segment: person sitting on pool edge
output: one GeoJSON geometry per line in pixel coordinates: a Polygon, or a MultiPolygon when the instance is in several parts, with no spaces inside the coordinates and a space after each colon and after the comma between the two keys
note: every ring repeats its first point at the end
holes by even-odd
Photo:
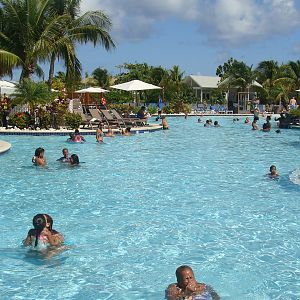
{"type": "Polygon", "coordinates": [[[268,173],[269,177],[275,178],[279,176],[279,174],[277,172],[276,166],[275,165],[271,165],[270,167],[270,171],[269,175],[268,173]]]}
{"type": "Polygon", "coordinates": [[[44,154],[45,150],[42,148],[40,147],[35,150],[35,154],[32,158],[32,163],[36,166],[46,166],[47,162],[46,161],[46,157],[45,159],[44,154]]]}
{"type": "Polygon", "coordinates": [[[115,135],[114,134],[111,126],[109,126],[108,129],[107,133],[104,135],[107,137],[114,137],[115,135]]]}
{"type": "Polygon", "coordinates": [[[192,300],[203,299],[203,296],[211,296],[213,300],[219,300],[220,298],[216,292],[209,286],[208,286],[203,283],[198,283],[195,278],[192,268],[186,265],[182,265],[176,269],[176,273],[177,283],[173,283],[168,286],[165,292],[165,298],[168,300],[192,300]]]}
{"type": "Polygon", "coordinates": [[[66,148],[65,147],[62,151],[63,156],[56,160],[63,163],[68,163],[70,161],[68,149],[66,148]]]}
{"type": "Polygon", "coordinates": [[[62,234],[52,228],[53,224],[53,220],[51,216],[47,214],[37,214],[33,219],[33,224],[34,228],[29,230],[27,236],[23,242],[23,246],[32,246],[36,247],[39,245],[44,247],[51,246],[60,246],[64,242],[64,238],[62,234]]]}

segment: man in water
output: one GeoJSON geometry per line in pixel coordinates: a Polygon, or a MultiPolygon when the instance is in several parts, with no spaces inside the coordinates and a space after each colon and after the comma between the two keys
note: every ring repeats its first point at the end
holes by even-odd
{"type": "Polygon", "coordinates": [[[69,153],[67,148],[65,148],[62,150],[63,156],[60,158],[56,160],[59,161],[63,163],[66,163],[70,161],[69,157],[69,153]]]}

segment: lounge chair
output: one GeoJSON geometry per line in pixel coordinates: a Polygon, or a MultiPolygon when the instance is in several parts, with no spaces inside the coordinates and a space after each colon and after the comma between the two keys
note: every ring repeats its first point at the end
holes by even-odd
{"type": "Polygon", "coordinates": [[[114,125],[118,125],[116,126],[122,127],[122,124],[124,128],[125,126],[124,122],[122,122],[119,120],[113,117],[115,116],[111,115],[109,111],[107,110],[100,109],[100,111],[103,115],[108,124],[113,126],[114,125]]]}
{"type": "Polygon", "coordinates": [[[94,122],[84,114],[82,109],[80,108],[76,109],[73,109],[73,113],[76,113],[80,115],[82,119],[81,125],[83,125],[83,128],[87,125],[91,127],[92,129],[93,127],[93,125],[97,125],[98,124],[94,122]]]}
{"type": "Polygon", "coordinates": [[[108,125],[109,125],[109,124],[106,119],[103,118],[100,113],[98,109],[89,109],[90,115],[91,113],[92,118],[91,120],[96,122],[101,123],[108,125]]]}
{"type": "Polygon", "coordinates": [[[127,125],[133,126],[144,125],[144,121],[147,120],[132,117],[126,118],[122,117],[115,109],[112,109],[112,112],[116,119],[123,123],[126,127],[126,125],[129,126],[127,125]]]}

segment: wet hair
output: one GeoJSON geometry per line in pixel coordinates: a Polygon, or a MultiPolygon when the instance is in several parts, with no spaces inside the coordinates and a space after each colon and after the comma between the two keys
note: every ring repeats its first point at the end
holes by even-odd
{"type": "Polygon", "coordinates": [[[40,147],[36,149],[35,152],[35,156],[37,157],[41,156],[39,155],[45,151],[43,148],[40,147]]]}
{"type": "Polygon", "coordinates": [[[176,269],[176,273],[175,273],[176,275],[177,281],[178,283],[181,279],[181,274],[183,270],[191,270],[189,271],[193,272],[192,268],[186,265],[183,265],[181,266],[176,269]]]}
{"type": "Polygon", "coordinates": [[[275,165],[271,165],[270,168],[270,172],[272,172],[272,170],[274,167],[276,171],[276,166],[275,165]]]}
{"type": "Polygon", "coordinates": [[[278,133],[281,133],[280,129],[278,129],[274,132],[278,133]]]}
{"type": "Polygon", "coordinates": [[[78,155],[74,154],[71,155],[71,160],[70,161],[72,165],[78,165],[79,163],[79,159],[78,155]]]}
{"type": "Polygon", "coordinates": [[[75,135],[78,134],[79,134],[79,130],[77,129],[75,129],[75,135]]]}
{"type": "Polygon", "coordinates": [[[68,149],[67,148],[63,148],[62,151],[63,154],[65,152],[63,151],[68,151],[68,149]]]}
{"type": "Polygon", "coordinates": [[[131,127],[126,127],[126,131],[129,132],[131,131],[131,127]]]}
{"type": "Polygon", "coordinates": [[[46,219],[44,215],[42,214],[37,214],[33,219],[33,224],[36,234],[35,239],[35,243],[34,247],[36,247],[38,243],[38,239],[41,233],[45,227],[46,225],[46,219]]]}
{"type": "Polygon", "coordinates": [[[214,125],[218,125],[218,121],[214,121],[214,125]]]}
{"type": "Polygon", "coordinates": [[[52,229],[53,225],[53,220],[51,216],[47,214],[44,214],[45,217],[48,224],[49,223],[50,224],[49,229],[52,233],[53,229],[53,227],[52,229]]]}

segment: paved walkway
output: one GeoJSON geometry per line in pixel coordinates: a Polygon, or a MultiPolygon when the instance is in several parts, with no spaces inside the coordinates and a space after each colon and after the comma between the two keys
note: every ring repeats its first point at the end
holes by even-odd
{"type": "Polygon", "coordinates": [[[7,151],[11,148],[11,144],[7,142],[3,141],[0,140],[0,154],[1,154],[7,151]]]}

